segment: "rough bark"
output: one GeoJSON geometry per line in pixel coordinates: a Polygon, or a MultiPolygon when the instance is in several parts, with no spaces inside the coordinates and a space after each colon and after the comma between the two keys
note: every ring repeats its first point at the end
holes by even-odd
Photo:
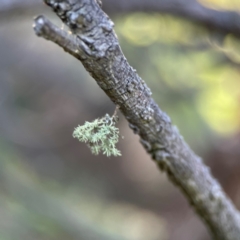
{"type": "Polygon", "coordinates": [[[176,127],[172,125],[170,119],[158,106],[152,98],[150,90],[142,79],[137,75],[136,71],[128,63],[122,52],[116,35],[113,29],[113,23],[109,18],[101,9],[95,0],[44,0],[71,30],[72,34],[67,33],[53,24],[43,16],[40,16],[35,19],[35,24],[34,28],[37,35],[54,42],[60,46],[66,51],[81,61],[84,66],[98,84],[114,103],[118,105],[128,121],[131,129],[140,136],[140,141],[146,150],[157,164],[161,170],[167,173],[171,181],[177,185],[185,195],[198,214],[204,221],[215,239],[222,240],[240,240],[240,215],[223,191],[219,184],[211,175],[208,167],[204,165],[200,157],[196,156],[186,143],[178,131],[176,127]]]}

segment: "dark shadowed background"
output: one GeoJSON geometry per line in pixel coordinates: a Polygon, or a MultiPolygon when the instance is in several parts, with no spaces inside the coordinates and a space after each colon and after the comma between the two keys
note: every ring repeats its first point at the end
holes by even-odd
{"type": "MultiPolygon", "coordinates": [[[[57,46],[35,36],[32,29],[33,17],[39,14],[45,14],[61,27],[59,20],[39,1],[20,1],[0,0],[0,240],[63,240],[67,239],[100,240],[210,240],[208,232],[177,188],[170,183],[164,174],[160,172],[140,144],[137,137],[128,127],[127,122],[120,113],[119,125],[121,136],[118,146],[122,153],[121,157],[94,156],[85,145],[72,138],[72,132],[77,125],[114,112],[115,107],[77,60],[70,56],[57,46]]],[[[162,109],[169,115],[191,147],[203,158],[234,203],[240,210],[240,39],[232,33],[221,33],[186,19],[166,14],[137,12],[119,14],[115,8],[110,14],[115,24],[115,29],[124,53],[131,64],[152,90],[154,98],[162,109]]],[[[225,1],[203,0],[199,3],[210,8],[223,11],[229,10],[240,11],[240,0],[225,1]]],[[[110,0],[102,1],[109,5],[110,0]]]]}

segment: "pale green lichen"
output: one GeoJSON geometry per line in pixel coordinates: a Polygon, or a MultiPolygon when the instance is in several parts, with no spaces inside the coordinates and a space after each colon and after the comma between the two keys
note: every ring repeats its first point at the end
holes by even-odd
{"type": "Polygon", "coordinates": [[[73,137],[78,139],[80,142],[84,142],[88,145],[91,150],[93,154],[97,155],[101,152],[106,155],[109,156],[121,156],[121,152],[117,149],[116,150],[116,145],[119,139],[119,130],[116,126],[115,128],[116,120],[115,116],[111,117],[107,114],[102,118],[98,119],[96,119],[92,122],[87,122],[86,120],[85,124],[76,128],[75,129],[73,133],[73,137]]]}

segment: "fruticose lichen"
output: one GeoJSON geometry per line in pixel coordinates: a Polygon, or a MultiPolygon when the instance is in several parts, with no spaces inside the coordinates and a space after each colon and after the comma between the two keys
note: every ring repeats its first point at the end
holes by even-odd
{"type": "Polygon", "coordinates": [[[78,139],[81,142],[85,142],[91,150],[93,154],[97,155],[101,152],[104,154],[108,156],[121,156],[121,152],[117,149],[116,150],[116,145],[119,139],[119,130],[115,125],[117,121],[115,116],[110,117],[107,113],[103,118],[97,119],[96,119],[92,122],[87,122],[86,120],[85,124],[76,128],[75,129],[73,133],[73,137],[78,139]]]}

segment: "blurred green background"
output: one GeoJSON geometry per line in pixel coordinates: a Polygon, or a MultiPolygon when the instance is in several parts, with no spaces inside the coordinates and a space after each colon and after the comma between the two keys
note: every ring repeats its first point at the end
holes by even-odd
{"type": "MultiPolygon", "coordinates": [[[[101,117],[107,113],[112,114],[115,107],[77,60],[67,54],[56,45],[35,36],[32,29],[33,17],[39,14],[47,14],[55,23],[62,25],[46,6],[38,7],[31,4],[23,10],[16,8],[10,9],[0,14],[0,202],[0,240],[63,240],[68,239],[95,240],[175,240],[210,240],[208,232],[182,195],[157,168],[140,144],[137,136],[132,133],[124,117],[120,114],[119,129],[123,137],[118,145],[122,152],[122,157],[110,158],[103,156],[93,156],[85,145],[72,138],[73,129],[79,124],[101,117]]],[[[186,19],[158,13],[133,12],[128,14],[118,14],[111,16],[115,23],[115,29],[124,53],[131,64],[152,89],[153,97],[178,127],[186,140],[196,153],[203,157],[234,203],[240,210],[240,39],[232,34],[222,34],[207,29],[186,19]]],[[[240,0],[230,1],[200,0],[204,6],[215,9],[240,11],[240,0]]]]}

